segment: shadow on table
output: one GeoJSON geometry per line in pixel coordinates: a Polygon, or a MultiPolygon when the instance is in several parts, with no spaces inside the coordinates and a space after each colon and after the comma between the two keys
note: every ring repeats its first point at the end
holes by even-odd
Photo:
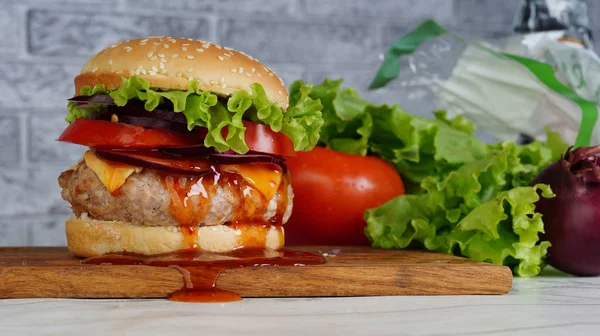
{"type": "Polygon", "coordinates": [[[540,274],[539,276],[544,277],[563,277],[565,278],[570,277],[574,277],[574,276],[564,272],[558,270],[553,267],[549,266],[547,266],[540,274]]]}

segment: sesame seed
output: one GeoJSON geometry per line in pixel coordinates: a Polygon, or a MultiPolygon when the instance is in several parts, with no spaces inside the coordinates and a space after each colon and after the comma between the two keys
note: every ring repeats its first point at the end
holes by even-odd
{"type": "Polygon", "coordinates": [[[231,55],[233,54],[225,53],[222,55],[229,57],[233,56],[231,55]]]}
{"type": "Polygon", "coordinates": [[[125,46],[124,49],[128,52],[132,50],[132,47],[130,46],[125,46]]]}
{"type": "Polygon", "coordinates": [[[208,82],[212,85],[216,85],[220,84],[216,81],[212,80],[208,82]]]}
{"type": "Polygon", "coordinates": [[[157,57],[164,58],[165,58],[165,55],[161,53],[157,55],[159,56],[157,57]]]}
{"type": "Polygon", "coordinates": [[[187,55],[186,58],[190,60],[196,59],[195,58],[195,56],[191,55],[187,55]]]}
{"type": "Polygon", "coordinates": [[[234,50],[232,48],[228,47],[224,47],[224,49],[232,51],[230,50],[234,50]]]}
{"type": "Polygon", "coordinates": [[[221,86],[223,89],[227,88],[227,84],[226,83],[222,83],[221,86]]]}
{"type": "Polygon", "coordinates": [[[169,45],[168,44],[164,44],[163,47],[165,48],[169,48],[169,45]]]}
{"type": "Polygon", "coordinates": [[[230,72],[234,73],[237,72],[237,68],[232,68],[231,67],[230,72]]]}
{"type": "Polygon", "coordinates": [[[177,73],[176,76],[177,78],[181,78],[183,74],[182,73],[181,71],[177,73]]]}
{"type": "Polygon", "coordinates": [[[225,78],[222,76],[220,79],[220,83],[224,83],[225,82],[225,78]]]}
{"type": "Polygon", "coordinates": [[[271,71],[269,74],[270,76],[274,76],[274,75],[271,71]]]}
{"type": "Polygon", "coordinates": [[[167,41],[173,42],[171,43],[175,43],[178,42],[174,39],[170,39],[167,41]]]}
{"type": "Polygon", "coordinates": [[[176,58],[180,55],[178,53],[174,53],[173,55],[172,53],[172,58],[176,58]]]}
{"type": "Polygon", "coordinates": [[[191,44],[187,43],[185,43],[181,45],[183,46],[186,47],[184,46],[188,46],[191,44]]]}
{"type": "Polygon", "coordinates": [[[96,72],[98,69],[98,67],[94,67],[96,68],[93,68],[91,72],[96,72]]]}
{"type": "Polygon", "coordinates": [[[187,38],[187,40],[192,41],[194,40],[191,38],[187,38]]]}
{"type": "Polygon", "coordinates": [[[158,68],[156,66],[152,66],[152,70],[156,72],[158,72],[158,68]]]}
{"type": "Polygon", "coordinates": [[[120,70],[116,71],[116,74],[120,74],[123,73],[123,70],[120,70]]]}
{"type": "Polygon", "coordinates": [[[111,44],[111,48],[114,48],[118,46],[117,44],[113,44],[112,46],[111,44]]]}
{"type": "Polygon", "coordinates": [[[147,55],[148,58],[152,57],[154,53],[153,52],[149,52],[147,55]]]}
{"type": "Polygon", "coordinates": [[[220,56],[217,57],[217,58],[222,61],[224,61],[224,57],[220,56]]]}
{"type": "Polygon", "coordinates": [[[245,76],[250,77],[252,77],[252,74],[247,72],[246,74],[245,72],[245,76]]]}
{"type": "Polygon", "coordinates": [[[278,92],[279,95],[282,95],[282,91],[280,89],[278,92]]]}
{"type": "Polygon", "coordinates": [[[204,52],[204,49],[200,48],[194,49],[198,52],[204,52]]]}
{"type": "Polygon", "coordinates": [[[251,68],[251,72],[256,72],[256,69],[255,68],[251,68]]]}
{"type": "Polygon", "coordinates": [[[111,59],[109,59],[108,62],[109,65],[112,65],[113,64],[113,60],[111,59]]]}
{"type": "Polygon", "coordinates": [[[141,40],[139,41],[141,42],[146,42],[149,40],[146,38],[141,40]]]}
{"type": "Polygon", "coordinates": [[[153,42],[153,45],[157,46],[161,43],[158,42],[153,42]]]}
{"type": "Polygon", "coordinates": [[[258,77],[262,77],[262,75],[261,74],[257,72],[256,75],[257,73],[258,77]]]}
{"type": "Polygon", "coordinates": [[[157,58],[157,56],[153,56],[149,59],[152,60],[156,60],[157,58]]]}
{"type": "Polygon", "coordinates": [[[157,73],[158,72],[152,71],[147,72],[152,76],[155,76],[157,73]]]}
{"type": "Polygon", "coordinates": [[[194,71],[193,68],[192,69],[191,67],[187,69],[187,72],[191,72],[190,73],[194,71]]]}
{"type": "Polygon", "coordinates": [[[141,69],[141,73],[145,75],[147,74],[147,71],[145,69],[141,69]]]}
{"type": "Polygon", "coordinates": [[[161,63],[159,65],[160,69],[165,69],[165,66],[163,62],[159,62],[161,63]]]}
{"type": "Polygon", "coordinates": [[[167,74],[167,69],[163,69],[159,72],[162,74],[167,74]]]}
{"type": "Polygon", "coordinates": [[[241,74],[243,73],[243,68],[241,67],[238,68],[238,73],[241,74]]]}
{"type": "Polygon", "coordinates": [[[215,45],[215,46],[217,49],[221,49],[223,48],[219,45],[215,45]]]}
{"type": "Polygon", "coordinates": [[[183,51],[187,51],[187,48],[186,47],[182,47],[181,50],[183,51]]]}

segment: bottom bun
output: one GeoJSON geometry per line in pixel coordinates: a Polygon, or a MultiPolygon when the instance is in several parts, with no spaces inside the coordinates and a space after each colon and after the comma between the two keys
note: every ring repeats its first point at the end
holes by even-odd
{"type": "MultiPolygon", "coordinates": [[[[66,234],[69,250],[74,254],[81,257],[89,257],[112,253],[119,253],[124,252],[148,255],[167,253],[189,248],[189,238],[184,235],[178,227],[168,226],[140,226],[118,221],[106,221],[91,219],[84,214],[79,218],[69,217],[66,221],[66,234]]],[[[241,248],[262,248],[270,250],[278,250],[284,247],[283,227],[279,226],[264,226],[260,224],[232,227],[223,225],[199,227],[196,231],[197,237],[195,243],[199,249],[210,252],[229,252],[241,248]]]]}

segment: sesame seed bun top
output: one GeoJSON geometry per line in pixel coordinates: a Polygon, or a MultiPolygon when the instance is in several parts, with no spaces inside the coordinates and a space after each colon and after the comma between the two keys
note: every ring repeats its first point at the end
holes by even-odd
{"type": "Polygon", "coordinates": [[[282,80],[266,66],[250,56],[238,51],[209,42],[191,39],[164,37],[150,37],[142,39],[130,40],[112,45],[93,56],[83,67],[80,74],[74,80],[77,94],[82,86],[92,86],[103,83],[107,89],[117,89],[122,83],[121,77],[129,78],[134,75],[149,81],[151,87],[164,90],[172,89],[187,90],[188,81],[192,79],[200,81],[200,90],[208,91],[227,96],[238,90],[251,92],[250,85],[254,83],[260,83],[271,101],[276,102],[285,110],[288,106],[288,92],[282,80]]]}

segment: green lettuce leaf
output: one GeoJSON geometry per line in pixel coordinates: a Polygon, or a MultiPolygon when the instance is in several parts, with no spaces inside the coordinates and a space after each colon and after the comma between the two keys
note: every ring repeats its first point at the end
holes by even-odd
{"type": "MultiPolygon", "coordinates": [[[[382,105],[378,106],[371,104],[360,96],[358,92],[350,88],[341,88],[342,80],[325,79],[320,85],[314,87],[309,95],[312,99],[320,101],[322,105],[323,123],[319,140],[319,144],[344,153],[364,155],[371,154],[378,156],[393,164],[403,177],[418,185],[425,178],[432,175],[441,176],[467,162],[484,157],[488,150],[485,144],[472,135],[476,127],[461,115],[453,119],[448,119],[445,112],[438,111],[434,119],[410,115],[397,106],[382,105]]],[[[299,95],[299,90],[304,84],[301,80],[292,84],[291,99],[299,95]]]]}
{"type": "Polygon", "coordinates": [[[535,212],[535,202],[539,200],[538,189],[544,197],[553,197],[551,189],[547,185],[524,186],[523,180],[532,179],[543,167],[551,162],[551,151],[537,142],[524,146],[518,146],[511,142],[505,142],[490,147],[487,157],[464,164],[441,180],[432,176],[423,180],[421,186],[425,193],[397,197],[377,208],[368,210],[365,214],[367,225],[365,232],[376,248],[404,248],[415,243],[433,251],[464,256],[474,260],[483,261],[510,266],[517,275],[526,276],[537,275],[544,266],[543,261],[550,243],[540,241],[538,235],[544,232],[541,214],[535,212]]]}
{"type": "Polygon", "coordinates": [[[321,127],[323,126],[324,122],[321,111],[323,107],[318,99],[312,99],[309,94],[312,92],[312,85],[293,85],[291,88],[292,94],[290,97],[290,106],[285,114],[283,118],[282,132],[292,139],[296,150],[310,150],[316,145],[319,139],[321,127]]]}
{"type": "MultiPolygon", "coordinates": [[[[522,146],[509,142],[486,145],[474,135],[475,125],[461,116],[450,119],[444,111],[436,111],[433,118],[410,115],[397,106],[372,105],[354,90],[342,87],[342,80],[326,79],[308,94],[322,102],[323,123],[319,144],[345,153],[377,156],[392,164],[403,178],[409,194],[395,198],[380,207],[368,210],[365,214],[367,225],[365,232],[374,247],[390,249],[420,246],[432,250],[510,266],[517,275],[530,276],[540,273],[549,243],[539,241],[538,234],[544,231],[541,214],[535,212],[535,202],[539,199],[538,190],[545,197],[551,197],[553,192],[545,185],[529,186],[534,177],[556,158],[556,153],[563,151],[564,144],[558,135],[549,134],[548,145],[537,142],[522,146]]],[[[296,82],[292,88],[302,86],[303,82],[296,82]]]]}
{"type": "Polygon", "coordinates": [[[552,151],[552,156],[553,160],[557,160],[564,156],[567,151],[569,146],[562,138],[558,132],[553,132],[550,128],[546,126],[545,129],[547,136],[546,146],[552,151]]]}
{"type": "MultiPolygon", "coordinates": [[[[123,77],[121,86],[114,90],[106,90],[102,84],[91,88],[87,86],[81,88],[80,95],[109,94],[117,106],[124,106],[128,101],[136,99],[144,102],[144,108],[150,112],[166,101],[171,101],[175,113],[183,113],[186,118],[189,131],[197,126],[207,128],[208,132],[204,145],[208,147],[213,147],[222,152],[230,150],[243,154],[250,150],[244,140],[245,128],[242,121],[248,120],[269,126],[274,132],[282,132],[292,140],[296,151],[306,151],[312,149],[317,143],[323,122],[320,102],[310,97],[312,85],[302,85],[294,89],[301,93],[291,100],[289,109],[285,114],[278,104],[270,101],[263,87],[258,82],[251,85],[251,93],[241,90],[234,92],[226,102],[220,101],[218,96],[207,91],[201,91],[197,80],[190,80],[187,91],[179,90],[158,91],[151,88],[149,82],[136,76],[128,78],[123,77]],[[227,130],[227,137],[223,137],[223,130],[227,130]]],[[[99,109],[99,105],[80,107],[69,101],[66,121],[71,122],[78,118],[88,118],[99,109]]]]}

